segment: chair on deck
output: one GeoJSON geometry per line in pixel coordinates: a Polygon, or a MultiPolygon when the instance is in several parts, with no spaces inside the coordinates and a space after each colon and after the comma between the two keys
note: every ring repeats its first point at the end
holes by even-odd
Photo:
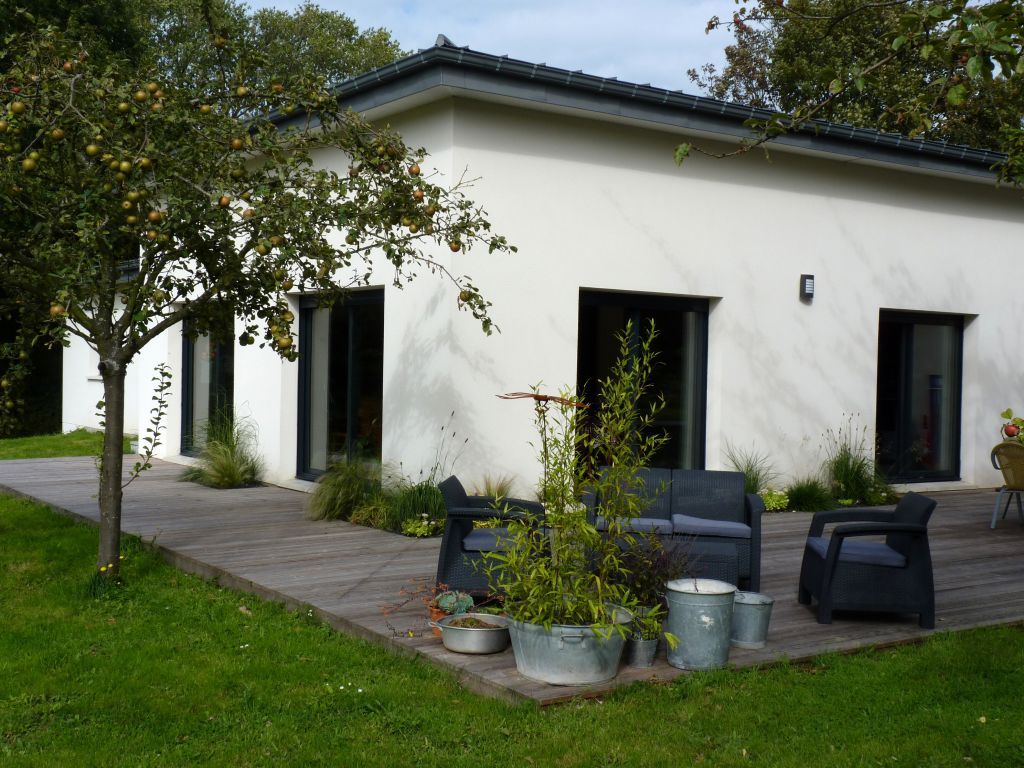
{"type": "Polygon", "coordinates": [[[1002,473],[1004,484],[1000,489],[995,503],[990,528],[996,527],[1003,495],[1008,493],[1001,517],[1005,518],[1012,500],[1016,497],[1018,515],[1022,524],[1024,524],[1024,508],[1022,504],[1021,495],[1024,490],[1024,445],[1014,441],[1005,441],[995,446],[991,453],[991,460],[994,467],[1002,473]]]}
{"type": "Polygon", "coordinates": [[[800,576],[798,598],[801,604],[811,604],[812,597],[818,599],[817,620],[819,624],[831,624],[833,610],[850,610],[899,613],[918,613],[921,628],[935,628],[933,572],[926,526],[936,505],[934,500],[917,493],[907,493],[892,511],[858,508],[814,513],[805,546],[800,576]],[[829,538],[822,535],[826,524],[837,524],[829,538]],[[863,537],[875,537],[875,541],[864,541],[863,537]]]}
{"type": "Polygon", "coordinates": [[[496,519],[502,522],[528,514],[543,514],[543,506],[538,502],[510,498],[501,500],[501,509],[495,509],[496,499],[488,496],[469,496],[457,477],[451,476],[439,484],[447,511],[437,568],[436,583],[450,589],[480,596],[488,594],[487,578],[483,568],[486,552],[501,550],[504,546],[503,538],[507,532],[507,527],[474,528],[474,522],[478,520],[496,519]]]}

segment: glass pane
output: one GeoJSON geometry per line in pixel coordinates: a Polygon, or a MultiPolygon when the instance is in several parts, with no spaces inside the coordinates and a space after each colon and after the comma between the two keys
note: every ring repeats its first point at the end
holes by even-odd
{"type": "Polygon", "coordinates": [[[939,318],[882,312],[880,318],[879,333],[876,434],[877,438],[876,459],[878,467],[888,479],[901,481],[955,479],[959,473],[959,437],[962,325],[958,318],[939,318]]]}
{"type": "Polygon", "coordinates": [[[685,308],[671,306],[673,302],[659,297],[654,303],[642,296],[632,297],[621,294],[594,293],[581,296],[579,334],[578,389],[588,403],[596,400],[599,390],[598,381],[607,376],[618,354],[617,335],[630,320],[637,335],[653,320],[658,331],[655,348],[658,353],[657,362],[652,378],[652,391],[664,396],[666,404],[654,426],[668,435],[670,439],[650,464],[656,467],[698,468],[703,467],[706,312],[689,308],[692,302],[685,308]]]}
{"type": "Polygon", "coordinates": [[[329,374],[331,328],[330,317],[330,310],[320,309],[309,313],[309,323],[307,332],[310,336],[307,359],[304,364],[308,366],[308,383],[309,423],[307,427],[308,442],[307,453],[308,469],[325,471],[328,465],[328,442],[329,426],[328,422],[330,389],[328,385],[329,374]]]}
{"type": "Polygon", "coordinates": [[[956,393],[950,388],[955,386],[955,373],[954,369],[956,336],[953,326],[913,325],[911,340],[908,409],[906,415],[907,440],[910,450],[904,470],[910,472],[949,473],[955,470],[953,416],[955,412],[951,398],[956,393]]]}
{"type": "Polygon", "coordinates": [[[193,451],[203,446],[208,422],[214,416],[230,416],[233,398],[233,369],[234,345],[231,339],[213,344],[208,336],[201,336],[187,342],[185,348],[190,357],[191,380],[186,385],[192,408],[186,415],[186,421],[183,425],[182,451],[193,451]]]}
{"type": "Polygon", "coordinates": [[[309,335],[304,367],[306,372],[307,438],[304,472],[321,473],[332,463],[357,458],[379,460],[381,456],[382,435],[383,349],[384,309],[382,291],[336,304],[332,309],[304,310],[304,333],[309,335]]]}

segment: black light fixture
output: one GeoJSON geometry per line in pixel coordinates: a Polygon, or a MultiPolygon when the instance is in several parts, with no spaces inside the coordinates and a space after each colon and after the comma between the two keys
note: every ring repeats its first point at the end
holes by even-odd
{"type": "Polygon", "coordinates": [[[801,300],[809,302],[813,299],[815,290],[815,279],[814,275],[808,274],[802,274],[800,277],[800,284],[799,295],[801,300]]]}

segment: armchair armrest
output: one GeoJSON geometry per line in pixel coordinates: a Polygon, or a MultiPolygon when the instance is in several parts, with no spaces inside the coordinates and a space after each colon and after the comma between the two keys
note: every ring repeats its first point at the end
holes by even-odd
{"type": "Polygon", "coordinates": [[[927,527],[921,524],[903,523],[855,523],[840,525],[833,530],[833,538],[840,538],[875,535],[904,534],[913,535],[927,535],[927,527]]]}
{"type": "Polygon", "coordinates": [[[492,508],[460,507],[449,509],[447,515],[448,520],[456,520],[460,519],[469,520],[482,520],[495,518],[503,520],[519,519],[526,516],[524,513],[513,510],[506,511],[492,508]]]}
{"type": "Polygon", "coordinates": [[[508,509],[511,511],[520,513],[524,512],[529,514],[538,515],[543,515],[545,511],[542,502],[509,497],[500,499],[501,509],[508,509]]]}
{"type": "Polygon", "coordinates": [[[872,522],[884,523],[893,521],[893,511],[867,508],[851,508],[849,509],[837,510],[814,513],[809,531],[808,537],[820,536],[827,524],[843,523],[872,522]]]}

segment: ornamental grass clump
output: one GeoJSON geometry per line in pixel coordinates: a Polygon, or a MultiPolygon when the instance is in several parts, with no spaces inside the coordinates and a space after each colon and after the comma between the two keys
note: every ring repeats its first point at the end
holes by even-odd
{"type": "Polygon", "coordinates": [[[727,442],[725,448],[725,457],[727,462],[732,469],[743,473],[745,480],[745,493],[756,494],[765,488],[769,487],[778,476],[769,456],[760,452],[754,448],[746,449],[737,447],[727,442]]]}
{"type": "Polygon", "coordinates": [[[840,501],[840,505],[849,506],[860,503],[872,505],[888,504],[895,501],[895,494],[878,472],[874,460],[873,440],[869,439],[868,426],[856,427],[852,415],[847,417],[846,423],[836,429],[828,428],[823,436],[825,457],[822,468],[822,472],[832,497],[840,501]]]}
{"type": "Polygon", "coordinates": [[[381,492],[381,468],[379,464],[356,461],[342,461],[332,465],[319,480],[311,496],[306,515],[310,520],[350,520],[354,512],[381,492]]]}
{"type": "Polygon", "coordinates": [[[264,461],[257,451],[257,431],[254,423],[247,419],[235,419],[229,412],[211,417],[203,431],[203,440],[197,465],[188,468],[181,474],[181,479],[220,489],[247,487],[260,484],[264,470],[264,461]]]}

